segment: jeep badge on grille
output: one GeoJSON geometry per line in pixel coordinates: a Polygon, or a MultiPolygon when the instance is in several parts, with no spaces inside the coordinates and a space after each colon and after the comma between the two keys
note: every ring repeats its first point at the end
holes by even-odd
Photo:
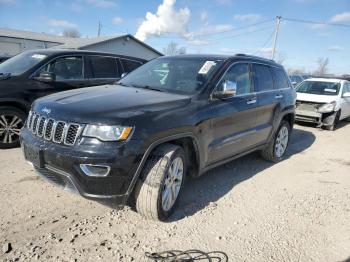
{"type": "Polygon", "coordinates": [[[46,107],[44,107],[41,111],[47,114],[50,114],[51,113],[51,109],[49,109],[46,107]]]}

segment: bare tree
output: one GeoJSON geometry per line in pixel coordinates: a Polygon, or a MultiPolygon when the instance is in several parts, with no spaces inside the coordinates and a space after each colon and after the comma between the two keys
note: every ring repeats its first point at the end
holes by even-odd
{"type": "Polygon", "coordinates": [[[170,55],[185,54],[186,52],[186,48],[184,47],[178,47],[178,44],[172,41],[172,42],[169,43],[167,47],[163,49],[163,53],[166,55],[170,55]]]}
{"type": "Polygon", "coordinates": [[[316,71],[314,73],[315,75],[320,76],[325,76],[323,75],[327,74],[328,70],[329,59],[327,58],[322,58],[320,57],[317,61],[318,67],[316,71]]]}
{"type": "Polygon", "coordinates": [[[276,56],[275,61],[279,64],[283,64],[285,62],[286,58],[286,54],[284,53],[279,52],[277,55],[277,58],[276,56]]]}
{"type": "Polygon", "coordinates": [[[63,32],[63,36],[71,38],[79,38],[81,36],[79,31],[76,29],[65,29],[63,32]]]}

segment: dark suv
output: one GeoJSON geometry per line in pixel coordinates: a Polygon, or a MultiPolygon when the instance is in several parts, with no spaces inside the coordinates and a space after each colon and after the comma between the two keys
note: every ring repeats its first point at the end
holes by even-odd
{"type": "Polygon", "coordinates": [[[35,50],[24,52],[0,64],[0,148],[11,148],[19,145],[19,132],[25,120],[31,104],[35,99],[52,93],[84,87],[108,84],[119,80],[122,74],[126,72],[130,72],[146,62],[145,60],[105,53],[97,52],[65,50],[35,50]]]}
{"type": "Polygon", "coordinates": [[[38,100],[34,103],[25,127],[21,131],[21,139],[25,158],[33,164],[39,175],[57,185],[75,192],[89,199],[102,200],[110,199],[120,204],[135,204],[138,212],[147,217],[162,220],[168,217],[173,210],[186,176],[197,176],[214,167],[259,149],[264,158],[276,162],[281,160],[285,154],[294,121],[296,94],[282,66],[270,60],[243,55],[229,57],[225,56],[184,55],[180,56],[158,58],[140,67],[120,80],[117,85],[94,87],[54,94],[38,100]]]}

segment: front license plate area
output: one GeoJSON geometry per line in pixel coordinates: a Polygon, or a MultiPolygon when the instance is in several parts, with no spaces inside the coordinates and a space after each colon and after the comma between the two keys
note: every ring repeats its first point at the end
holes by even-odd
{"type": "Polygon", "coordinates": [[[27,145],[23,145],[24,153],[26,160],[30,162],[35,166],[41,168],[43,168],[44,167],[43,152],[38,148],[31,146],[27,145]]]}

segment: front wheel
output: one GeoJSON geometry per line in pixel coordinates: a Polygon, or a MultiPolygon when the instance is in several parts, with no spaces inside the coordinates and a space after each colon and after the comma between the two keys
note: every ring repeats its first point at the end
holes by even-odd
{"type": "Polygon", "coordinates": [[[141,178],[137,184],[135,196],[136,200],[136,208],[137,212],[144,216],[151,219],[164,221],[169,217],[174,210],[183,185],[187,169],[186,157],[183,149],[179,146],[171,144],[164,144],[155,149],[148,158],[142,173],[141,178]]]}
{"type": "Polygon", "coordinates": [[[289,141],[291,130],[290,124],[287,121],[283,120],[280,125],[274,137],[269,144],[262,152],[262,157],[267,160],[273,162],[278,162],[282,160],[286,152],[289,142],[289,141]]]}
{"type": "Polygon", "coordinates": [[[26,114],[22,111],[14,107],[9,107],[0,107],[0,148],[3,149],[16,147],[20,145],[19,138],[20,131],[23,126],[26,119],[26,114]]]}

